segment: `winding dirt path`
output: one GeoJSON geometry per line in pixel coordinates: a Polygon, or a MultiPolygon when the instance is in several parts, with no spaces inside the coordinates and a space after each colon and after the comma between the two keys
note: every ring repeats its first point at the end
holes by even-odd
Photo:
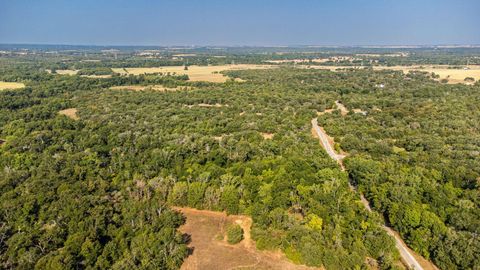
{"type": "MultiPolygon", "coordinates": [[[[396,246],[401,256],[402,260],[406,265],[410,269],[416,270],[433,269],[437,269],[433,265],[424,259],[424,264],[428,263],[425,268],[419,263],[415,257],[421,257],[415,254],[416,256],[412,255],[413,252],[409,249],[400,237],[395,231],[385,225],[383,227],[385,231],[395,239],[396,246]]],[[[318,122],[317,118],[311,119],[312,128],[316,135],[319,139],[322,146],[330,157],[336,161],[340,166],[343,172],[345,168],[342,161],[345,155],[341,155],[336,153],[333,147],[332,143],[329,142],[329,137],[322,127],[318,126],[318,122]]],[[[372,210],[369,203],[362,194],[360,194],[361,202],[370,213],[372,210]]],[[[350,188],[355,191],[356,191],[355,187],[349,183],[350,188]]]]}

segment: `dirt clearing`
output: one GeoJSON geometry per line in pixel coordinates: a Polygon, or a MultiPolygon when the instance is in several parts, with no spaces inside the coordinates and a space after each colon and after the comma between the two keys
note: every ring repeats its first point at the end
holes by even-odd
{"type": "Polygon", "coordinates": [[[239,65],[230,65],[208,66],[188,66],[188,70],[185,70],[184,66],[166,66],[162,67],[142,68],[112,68],[113,71],[122,75],[127,75],[131,74],[135,75],[157,73],[161,73],[165,74],[167,73],[181,75],[188,75],[190,81],[196,81],[221,82],[226,82],[229,78],[218,72],[230,70],[257,69],[262,69],[271,68],[271,65],[238,64],[239,65]]]}
{"type": "Polygon", "coordinates": [[[70,109],[65,109],[58,112],[59,114],[64,115],[74,120],[78,120],[80,119],[77,114],[77,109],[75,108],[68,108],[70,109]]]}
{"type": "Polygon", "coordinates": [[[255,244],[250,237],[250,230],[252,222],[250,217],[238,215],[232,215],[228,216],[224,213],[204,210],[198,210],[190,208],[175,208],[175,210],[182,212],[186,217],[186,224],[180,227],[180,231],[191,236],[191,243],[188,245],[193,248],[193,254],[186,258],[181,268],[182,270],[213,269],[285,269],[289,270],[304,269],[319,269],[294,264],[286,259],[284,255],[279,252],[274,252],[260,251],[255,248],[255,244]],[[226,228],[235,223],[241,226],[244,231],[244,238],[240,243],[233,245],[228,244],[225,239],[221,239],[226,233],[226,228]]]}
{"type": "Polygon", "coordinates": [[[0,81],[0,90],[4,90],[9,89],[13,90],[14,89],[20,89],[25,87],[26,86],[22,83],[12,82],[6,82],[0,81]]]}
{"type": "Polygon", "coordinates": [[[273,139],[274,135],[273,133],[261,133],[261,134],[263,138],[263,139],[268,140],[269,140],[273,139]]]}

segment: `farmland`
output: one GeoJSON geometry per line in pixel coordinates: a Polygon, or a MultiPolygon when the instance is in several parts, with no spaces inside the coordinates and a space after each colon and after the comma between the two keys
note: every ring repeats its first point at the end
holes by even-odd
{"type": "MultiPolygon", "coordinates": [[[[442,65],[431,65],[429,66],[371,66],[375,70],[390,70],[401,71],[405,74],[412,71],[419,71],[431,73],[434,73],[439,76],[438,80],[446,79],[449,84],[463,83],[464,84],[473,84],[473,81],[466,81],[465,78],[471,77],[475,81],[480,80],[480,65],[471,65],[467,67],[462,66],[458,67],[442,65]]],[[[354,69],[365,68],[360,66],[311,66],[308,68],[325,69],[333,71],[353,68],[354,69]]]]}
{"type": "Polygon", "coordinates": [[[0,81],[24,82],[24,90],[0,92],[0,222],[0,268],[13,269],[91,268],[110,269],[158,268],[165,269],[298,269],[408,269],[406,250],[425,269],[476,269],[480,247],[478,239],[479,197],[479,85],[476,73],[478,65],[475,51],[455,49],[439,56],[437,50],[409,50],[401,54],[370,49],[333,49],[305,52],[306,48],[280,48],[278,53],[265,48],[189,49],[157,49],[153,55],[138,49],[119,49],[116,56],[103,48],[78,53],[70,51],[52,55],[39,51],[0,58],[0,81]],[[310,59],[334,59],[338,62],[291,61],[310,59]],[[369,67],[359,68],[359,58],[368,63],[369,67]],[[319,145],[318,136],[324,133],[326,142],[319,145]],[[464,81],[464,76],[472,76],[475,81],[464,81]],[[238,225],[243,232],[238,238],[238,225]]]}
{"type": "Polygon", "coordinates": [[[128,74],[137,75],[143,74],[162,73],[167,74],[167,73],[180,75],[184,74],[189,76],[189,81],[225,82],[229,78],[219,72],[234,70],[253,69],[259,69],[272,68],[268,65],[257,65],[239,64],[237,65],[231,65],[209,66],[188,66],[188,70],[185,70],[184,66],[171,66],[148,68],[114,68],[113,71],[120,74],[125,75],[130,75],[128,74]]]}
{"type": "Polygon", "coordinates": [[[26,86],[22,83],[12,82],[8,82],[0,81],[0,90],[4,90],[9,89],[11,90],[24,88],[26,86]]]}

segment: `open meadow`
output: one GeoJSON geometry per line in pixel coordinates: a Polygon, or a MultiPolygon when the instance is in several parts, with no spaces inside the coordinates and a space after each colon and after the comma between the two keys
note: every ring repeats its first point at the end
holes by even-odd
{"type": "Polygon", "coordinates": [[[184,66],[166,66],[162,67],[142,68],[113,68],[112,70],[117,73],[124,75],[133,75],[148,74],[157,73],[183,75],[183,74],[188,75],[190,81],[224,82],[228,80],[228,78],[219,72],[226,71],[234,70],[257,69],[265,69],[274,67],[269,65],[262,65],[240,64],[236,65],[230,65],[208,66],[188,66],[188,70],[185,70],[184,66]]]}
{"type": "Polygon", "coordinates": [[[26,86],[22,83],[12,82],[8,82],[0,81],[0,90],[15,89],[20,89],[25,87],[26,86]]]}

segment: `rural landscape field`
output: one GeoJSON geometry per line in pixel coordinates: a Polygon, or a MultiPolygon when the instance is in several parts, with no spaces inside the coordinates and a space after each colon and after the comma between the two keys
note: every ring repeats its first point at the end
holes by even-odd
{"type": "Polygon", "coordinates": [[[480,44],[477,18],[471,15],[479,3],[465,0],[453,12],[450,0],[396,3],[377,0],[360,5],[356,0],[315,2],[269,1],[267,6],[250,0],[240,3],[222,3],[214,1],[179,3],[72,1],[40,4],[22,0],[15,2],[0,2],[0,269],[143,269],[224,270],[259,269],[318,270],[342,269],[368,270],[480,270],[480,44]],[[331,20],[338,10],[348,19],[344,22],[331,20]],[[183,17],[171,23],[180,9],[183,17]],[[435,28],[425,21],[427,17],[436,23],[435,28]],[[21,11],[29,21],[17,18],[21,11]],[[270,45],[277,44],[321,44],[317,45],[270,45]],[[436,13],[451,16],[451,22],[436,13]],[[407,29],[393,28],[400,24],[407,29]]]}

